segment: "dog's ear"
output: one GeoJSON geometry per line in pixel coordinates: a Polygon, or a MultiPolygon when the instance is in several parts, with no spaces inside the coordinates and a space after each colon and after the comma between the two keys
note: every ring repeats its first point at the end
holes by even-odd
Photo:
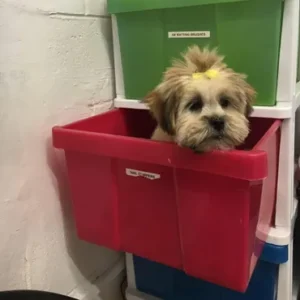
{"type": "Polygon", "coordinates": [[[177,106],[177,102],[174,95],[167,97],[163,97],[158,91],[154,90],[147,95],[143,101],[149,107],[150,111],[156,120],[158,124],[164,131],[170,135],[175,135],[175,125],[177,106]]]}
{"type": "Polygon", "coordinates": [[[247,103],[245,114],[247,118],[248,117],[252,114],[253,110],[253,109],[252,105],[251,105],[247,103]]]}
{"type": "Polygon", "coordinates": [[[246,83],[246,86],[244,90],[245,95],[246,99],[246,105],[245,114],[248,118],[250,116],[253,111],[253,105],[255,101],[256,96],[256,92],[253,87],[246,83]]]}
{"type": "Polygon", "coordinates": [[[231,70],[232,71],[231,75],[231,79],[233,84],[237,89],[237,93],[239,98],[240,98],[241,102],[246,103],[246,105],[244,113],[246,117],[249,117],[253,110],[253,105],[255,101],[256,96],[256,92],[254,88],[246,81],[247,76],[243,74],[235,73],[231,70]]]}

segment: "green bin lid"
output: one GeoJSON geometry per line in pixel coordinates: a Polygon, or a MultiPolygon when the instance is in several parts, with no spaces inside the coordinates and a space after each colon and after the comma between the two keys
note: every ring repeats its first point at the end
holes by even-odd
{"type": "Polygon", "coordinates": [[[141,11],[158,9],[175,8],[193,6],[224,3],[249,1],[247,0],[108,0],[108,9],[109,13],[114,14],[126,12],[141,11]]]}

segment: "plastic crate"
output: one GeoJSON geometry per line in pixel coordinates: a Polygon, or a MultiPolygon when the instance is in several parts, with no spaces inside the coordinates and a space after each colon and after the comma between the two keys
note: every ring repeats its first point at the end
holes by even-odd
{"type": "Polygon", "coordinates": [[[109,12],[116,15],[126,99],[141,99],[160,82],[162,74],[166,67],[170,65],[172,58],[176,58],[191,45],[218,47],[221,53],[226,56],[226,61],[230,67],[249,76],[249,81],[258,92],[256,105],[271,106],[276,103],[276,92],[283,6],[283,0],[153,0],[149,1],[133,0],[129,1],[119,0],[108,0],[108,6],[109,12]]]}
{"type": "Polygon", "coordinates": [[[249,285],[245,293],[240,293],[197,279],[187,275],[181,271],[135,256],[133,260],[134,262],[134,275],[137,289],[142,292],[165,300],[196,300],[200,299],[219,300],[276,300],[276,296],[278,279],[279,265],[288,261],[288,246],[278,246],[266,244],[263,252],[254,272],[249,285]]]}
{"type": "Polygon", "coordinates": [[[71,191],[78,233],[81,238],[90,242],[131,253],[183,270],[188,274],[228,287],[242,291],[246,288],[268,233],[274,208],[276,185],[280,121],[267,119],[251,119],[251,133],[241,149],[230,151],[216,151],[200,155],[171,143],[165,143],[149,140],[155,124],[147,111],[140,110],[117,109],[101,115],[87,119],[62,127],[54,127],[53,132],[54,147],[65,149],[71,191]],[[257,237],[257,228],[259,228],[259,243],[257,237]]]}

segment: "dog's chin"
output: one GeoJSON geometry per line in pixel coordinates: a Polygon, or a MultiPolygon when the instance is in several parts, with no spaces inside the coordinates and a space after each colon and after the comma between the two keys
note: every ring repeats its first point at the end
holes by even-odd
{"type": "Polygon", "coordinates": [[[200,144],[196,145],[192,145],[192,147],[190,147],[193,151],[197,153],[201,153],[210,152],[216,150],[221,150],[225,151],[230,150],[235,148],[235,146],[227,140],[222,138],[223,137],[212,137],[214,138],[209,138],[201,142],[200,144]]]}
{"type": "Polygon", "coordinates": [[[243,143],[244,140],[241,140],[237,141],[223,134],[211,134],[213,135],[209,136],[195,144],[196,143],[188,144],[188,143],[184,145],[184,146],[189,148],[195,152],[197,153],[201,153],[210,152],[215,150],[219,150],[226,151],[231,150],[243,143]]]}

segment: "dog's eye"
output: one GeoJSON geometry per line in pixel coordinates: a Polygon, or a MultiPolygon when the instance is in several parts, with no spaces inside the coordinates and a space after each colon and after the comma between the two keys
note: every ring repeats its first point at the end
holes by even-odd
{"type": "Polygon", "coordinates": [[[188,105],[188,109],[191,111],[198,111],[202,109],[203,105],[202,99],[199,97],[197,97],[193,99],[188,105]]]}
{"type": "Polygon", "coordinates": [[[227,108],[230,104],[230,100],[226,97],[222,96],[220,99],[220,104],[222,107],[223,108],[227,108]]]}

